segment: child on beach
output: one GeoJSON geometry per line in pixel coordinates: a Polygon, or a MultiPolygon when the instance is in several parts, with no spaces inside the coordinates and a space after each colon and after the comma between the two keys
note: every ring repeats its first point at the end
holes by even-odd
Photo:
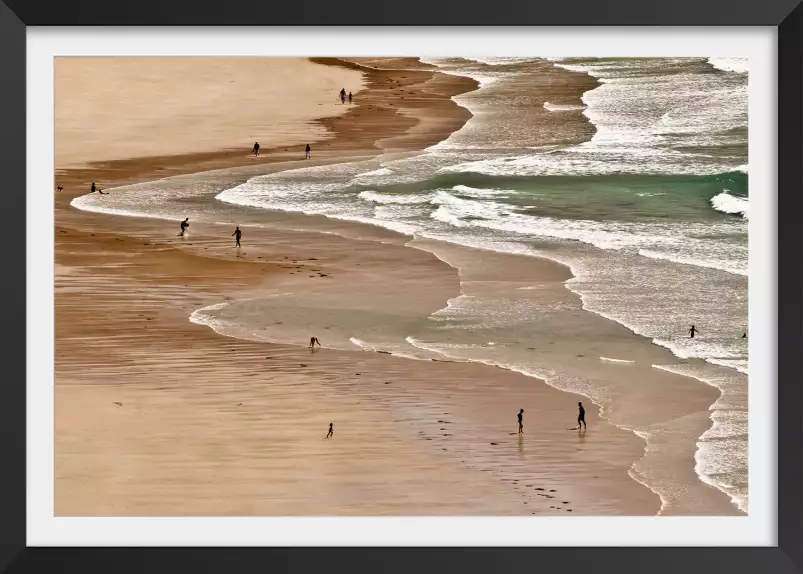
{"type": "Polygon", "coordinates": [[[333,423],[330,423],[328,433],[326,437],[327,439],[333,436],[333,423]]]}
{"type": "Polygon", "coordinates": [[[240,241],[242,233],[238,225],[232,235],[233,237],[234,235],[236,242],[236,247],[241,247],[240,241]]]}
{"type": "Polygon", "coordinates": [[[185,218],[180,224],[180,231],[179,236],[184,236],[187,228],[189,227],[188,218],[185,218]]]}
{"type": "Polygon", "coordinates": [[[350,105],[352,102],[352,94],[350,91],[348,94],[348,98],[350,105]]]}
{"type": "Polygon", "coordinates": [[[311,148],[309,144],[307,144],[305,150],[305,155],[306,159],[310,159],[311,153],[311,148]]]}
{"type": "Polygon", "coordinates": [[[522,408],[517,415],[518,423],[518,432],[519,434],[523,434],[523,414],[524,410],[522,408]]]}
{"type": "Polygon", "coordinates": [[[259,152],[260,146],[258,142],[255,142],[255,143],[252,150],[255,156],[257,157],[259,156],[259,152]]]}
{"type": "Polygon", "coordinates": [[[586,423],[584,418],[585,414],[585,410],[582,404],[582,402],[578,402],[579,412],[577,422],[578,420],[578,429],[580,429],[582,423],[582,428],[586,428],[586,423]]]}

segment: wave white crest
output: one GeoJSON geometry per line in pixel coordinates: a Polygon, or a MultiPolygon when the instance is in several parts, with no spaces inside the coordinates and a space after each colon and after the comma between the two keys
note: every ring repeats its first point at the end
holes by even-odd
{"type": "Polygon", "coordinates": [[[733,215],[741,215],[745,219],[749,219],[749,199],[735,196],[729,194],[727,189],[713,197],[710,201],[713,208],[718,211],[733,215]]]}
{"type": "Polygon", "coordinates": [[[369,190],[359,193],[358,197],[363,200],[381,204],[417,204],[428,203],[431,198],[429,195],[399,195],[383,194],[369,190]]]}
{"type": "Polygon", "coordinates": [[[749,73],[749,59],[745,57],[710,57],[707,62],[720,71],[739,73],[749,73]]]}

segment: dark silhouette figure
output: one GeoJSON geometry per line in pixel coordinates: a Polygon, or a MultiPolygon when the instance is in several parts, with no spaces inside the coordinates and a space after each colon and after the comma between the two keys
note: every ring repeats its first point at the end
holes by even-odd
{"type": "Polygon", "coordinates": [[[326,437],[327,439],[333,436],[333,423],[330,423],[327,436],[326,437]]]}
{"type": "Polygon", "coordinates": [[[314,348],[315,344],[317,344],[320,348],[321,346],[321,345],[317,338],[318,337],[311,337],[310,339],[309,348],[314,348]]]}
{"type": "Polygon", "coordinates": [[[343,104],[345,103],[346,93],[344,88],[342,89],[341,90],[339,95],[340,97],[342,105],[343,104]]]}
{"type": "Polygon", "coordinates": [[[185,218],[180,224],[180,231],[179,236],[184,236],[186,230],[189,226],[188,219],[190,218],[185,218]]]}
{"type": "Polygon", "coordinates": [[[306,159],[310,159],[311,155],[311,148],[309,144],[306,144],[305,153],[305,155],[306,159]]]}
{"type": "Polygon", "coordinates": [[[234,235],[236,242],[236,247],[241,247],[241,246],[240,242],[242,233],[238,225],[232,235],[233,237],[234,235]]]}
{"type": "Polygon", "coordinates": [[[577,422],[578,420],[578,430],[581,426],[585,428],[586,428],[585,415],[585,410],[582,404],[582,402],[578,402],[578,404],[579,410],[577,422]]]}
{"type": "Polygon", "coordinates": [[[693,324],[689,330],[690,336],[690,338],[694,338],[696,333],[698,333],[699,332],[693,324]]]}
{"type": "Polygon", "coordinates": [[[518,434],[523,434],[523,415],[524,409],[521,409],[518,414],[517,416],[518,422],[518,434]]]}
{"type": "Polygon", "coordinates": [[[93,182],[91,185],[91,193],[95,193],[96,191],[100,194],[102,195],[105,194],[100,188],[96,188],[96,184],[93,182]]]}
{"type": "Polygon", "coordinates": [[[255,142],[254,146],[252,152],[253,150],[254,155],[258,157],[259,155],[260,146],[258,142],[255,142]]]}
{"type": "Polygon", "coordinates": [[[748,334],[744,333],[741,338],[743,339],[747,339],[747,335],[748,334]]]}
{"type": "Polygon", "coordinates": [[[58,187],[57,185],[57,191],[59,192],[63,190],[63,187],[59,185],[58,187]]]}
{"type": "Polygon", "coordinates": [[[348,98],[350,105],[352,102],[352,94],[350,91],[348,94],[348,98]]]}

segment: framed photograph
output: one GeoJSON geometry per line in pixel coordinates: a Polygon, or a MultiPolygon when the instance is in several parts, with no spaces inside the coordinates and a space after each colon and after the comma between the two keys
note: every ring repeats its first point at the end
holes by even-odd
{"type": "Polygon", "coordinates": [[[802,572],[801,281],[801,8],[791,1],[739,6],[721,2],[648,6],[642,3],[500,6],[414,3],[403,6],[226,3],[146,2],[130,5],[0,0],[0,155],[7,204],[6,245],[6,381],[0,388],[5,457],[0,568],[9,572],[324,569],[487,571],[551,567],[562,571],[677,572],[802,572]]]}

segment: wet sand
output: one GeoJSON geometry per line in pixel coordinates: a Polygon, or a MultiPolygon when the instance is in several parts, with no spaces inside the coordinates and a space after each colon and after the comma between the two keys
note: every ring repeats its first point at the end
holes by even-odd
{"type": "MultiPolygon", "coordinates": [[[[56,195],[56,514],[60,516],[241,515],[522,515],[587,514],[654,515],[662,507],[658,496],[629,477],[633,464],[643,464],[645,441],[600,419],[597,408],[587,403],[588,433],[571,432],[579,396],[556,390],[531,377],[484,365],[407,359],[371,352],[351,352],[264,343],[227,338],[187,319],[195,309],[224,301],[256,296],[280,287],[305,295],[322,289],[373,302],[391,301],[411,317],[426,317],[461,290],[456,269],[427,251],[404,246],[408,239],[380,229],[360,230],[361,239],[274,226],[266,231],[247,230],[240,257],[231,249],[230,228],[208,224],[194,225],[186,242],[165,233],[166,222],[95,214],[72,209],[68,203],[96,180],[102,188],[174,175],[258,163],[268,170],[307,164],[292,147],[265,148],[261,159],[249,158],[250,140],[239,149],[187,153],[179,137],[171,154],[149,158],[149,139],[132,126],[127,160],[85,155],[57,165],[57,183],[66,189],[56,195]],[[517,437],[515,413],[525,408],[525,436],[517,437]],[[334,422],[335,437],[325,440],[328,423],[334,422]]],[[[338,115],[294,128],[302,139],[326,135],[312,144],[316,163],[420,148],[442,140],[468,120],[469,114],[449,99],[476,86],[472,81],[431,72],[413,60],[347,63],[321,59],[314,69],[365,74],[354,104],[338,115]]],[[[527,272],[563,291],[568,270],[549,261],[529,258],[527,272]]],[[[682,450],[667,462],[669,472],[693,472],[693,450],[682,450]]],[[[700,513],[728,513],[728,499],[704,492],[700,513]]],[[[57,132],[57,145],[82,151],[80,131],[57,132]]],[[[718,393],[697,383],[698,403],[710,405],[718,393]]],[[[75,93],[60,90],[57,73],[57,98],[76,99],[75,93]]],[[[693,422],[705,430],[706,409],[693,422]]],[[[304,73],[314,77],[310,62],[303,62],[304,73]]],[[[234,169],[229,185],[244,177],[234,169]]],[[[160,145],[168,146],[172,140],[167,130],[160,145]]],[[[314,333],[327,345],[326,333],[314,333]]]]}

